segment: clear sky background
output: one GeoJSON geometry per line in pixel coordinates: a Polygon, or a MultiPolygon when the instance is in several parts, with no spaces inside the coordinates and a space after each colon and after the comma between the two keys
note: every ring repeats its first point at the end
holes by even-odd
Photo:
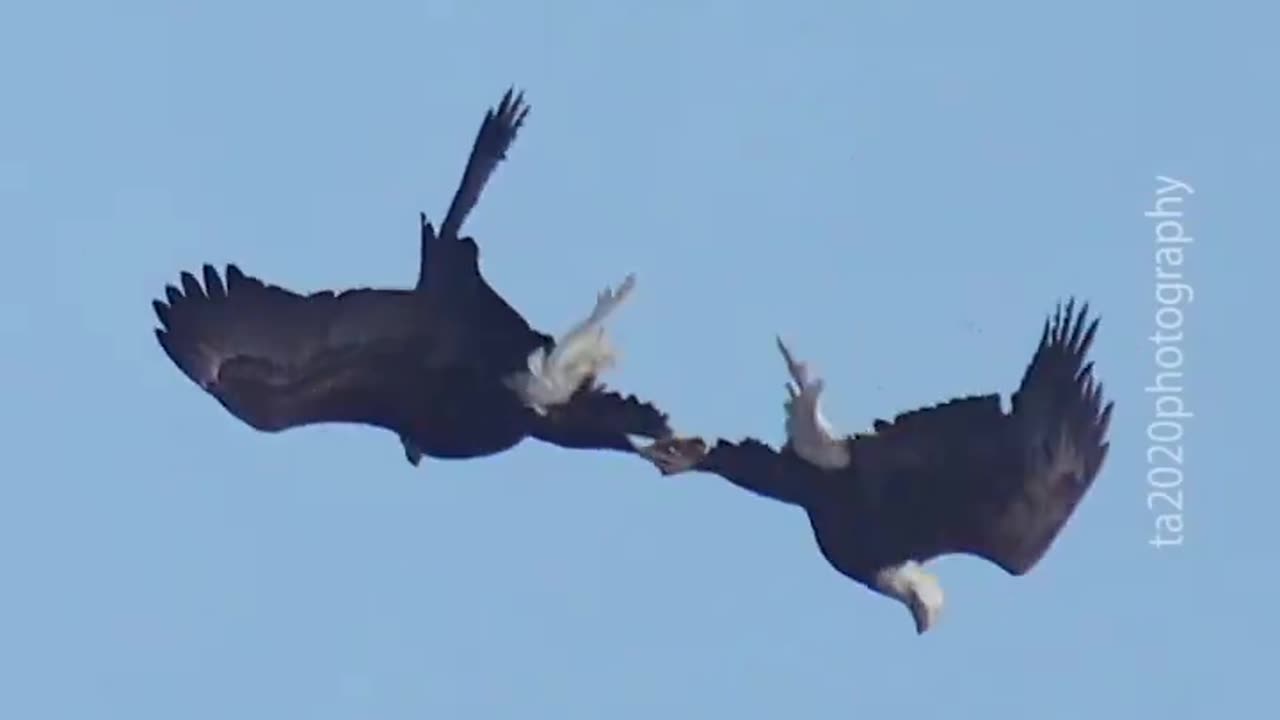
{"type": "Polygon", "coordinates": [[[1276,660],[1276,469],[1268,459],[1275,418],[1274,332],[1275,10],[1258,5],[1170,3],[652,2],[161,3],[7,3],[0,12],[0,303],[3,457],[0,479],[0,717],[93,719],[842,717],[1157,718],[1267,717],[1276,660]],[[292,289],[411,285],[417,268],[417,212],[441,219],[482,115],[511,83],[526,89],[534,110],[470,223],[489,279],[538,327],[557,334],[588,309],[598,289],[635,270],[640,285],[611,330],[626,354],[610,382],[661,403],[682,432],[782,440],[783,371],[772,337],[780,331],[829,381],[828,411],[842,429],[960,394],[1014,389],[1055,301],[1076,294],[1102,315],[1096,370],[1116,404],[1110,462],[1041,566],[1017,580],[972,557],[936,562],[949,602],[936,631],[917,637],[905,609],[843,578],[821,560],[802,512],[749,495],[708,474],[665,479],[637,459],[526,444],[497,458],[409,466],[389,432],[334,426],[265,436],[236,421],[180,374],[155,344],[150,300],[182,271],[225,261],[292,289]],[[1185,311],[1184,544],[1156,550],[1147,483],[1156,318],[1153,204],[1160,174],[1187,182],[1185,273],[1196,295],[1185,311]]]}

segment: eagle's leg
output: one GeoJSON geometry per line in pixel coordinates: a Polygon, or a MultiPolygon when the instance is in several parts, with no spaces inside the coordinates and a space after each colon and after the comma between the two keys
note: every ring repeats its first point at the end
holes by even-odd
{"type": "Polygon", "coordinates": [[[707,454],[706,442],[700,438],[672,437],[656,441],[645,447],[635,446],[636,453],[654,465],[662,475],[667,476],[688,472],[696,468],[698,464],[707,454]]]}
{"type": "Polygon", "coordinates": [[[922,634],[935,624],[943,608],[944,602],[944,594],[937,577],[925,571],[919,563],[912,559],[899,565],[885,568],[876,574],[874,581],[875,589],[902,602],[911,612],[918,633],[922,634]]]}
{"type": "Polygon", "coordinates": [[[543,348],[536,349],[528,358],[528,371],[519,373],[507,379],[507,384],[519,393],[525,404],[540,413],[545,413],[548,407],[565,403],[585,381],[595,377],[616,363],[617,355],[605,335],[604,321],[629,295],[634,287],[635,277],[629,274],[617,291],[607,288],[600,293],[590,314],[561,337],[548,355],[543,348]]]}
{"type": "Polygon", "coordinates": [[[777,345],[786,363],[792,380],[786,384],[789,399],[783,404],[786,415],[785,427],[789,443],[797,455],[815,466],[825,469],[839,469],[847,466],[850,461],[848,446],[836,436],[836,432],[821,410],[821,394],[825,386],[821,378],[811,377],[806,364],[796,360],[781,338],[777,338],[777,345]]]}

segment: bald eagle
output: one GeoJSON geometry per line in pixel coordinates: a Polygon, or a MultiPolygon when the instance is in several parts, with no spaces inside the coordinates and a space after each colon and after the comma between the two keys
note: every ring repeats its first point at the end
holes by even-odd
{"type": "Polygon", "coordinates": [[[734,443],[721,439],[710,450],[700,438],[672,438],[658,443],[650,459],[666,475],[696,470],[715,474],[746,490],[805,509],[821,553],[839,572],[875,591],[906,604],[919,634],[933,626],[943,606],[942,586],[920,566],[936,556],[967,553],[992,562],[1014,577],[1029,572],[1046,552],[1098,474],[1108,450],[1106,435],[1114,403],[1103,405],[1102,390],[1086,357],[1099,323],[1087,321],[1087,304],[1076,314],[1072,299],[1046,322],[1037,349],[1005,414],[998,394],[968,396],[898,415],[893,421],[875,420],[872,432],[838,439],[819,404],[825,382],[795,358],[780,338],[777,343],[791,375],[785,405],[787,441],[780,452],[753,438],[734,443]]]}
{"type": "Polygon", "coordinates": [[[672,436],[666,415],[651,404],[605,389],[597,377],[617,360],[604,332],[604,320],[627,298],[635,283],[630,275],[618,289],[602,291],[589,315],[558,340],[535,330],[488,283],[480,272],[476,242],[458,233],[492,173],[506,153],[528,112],[522,96],[509,89],[496,109],[489,109],[476,137],[468,163],[439,233],[420,215],[421,253],[417,285],[411,289],[352,289],[301,294],[250,276],[231,263],[223,272],[204,264],[200,279],[186,271],[153,306],[160,323],[154,334],[172,363],[236,417],[259,431],[274,432],[320,423],[359,423],[387,429],[399,435],[407,461],[417,466],[423,456],[462,459],[499,453],[531,437],[566,448],[645,453],[630,437],[657,439],[672,436]]]}

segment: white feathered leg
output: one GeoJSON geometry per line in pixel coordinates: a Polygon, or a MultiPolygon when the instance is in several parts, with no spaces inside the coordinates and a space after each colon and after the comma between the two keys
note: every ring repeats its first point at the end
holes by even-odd
{"type": "Polygon", "coordinates": [[[548,407],[566,402],[584,382],[616,364],[618,356],[605,335],[604,321],[631,293],[635,284],[635,276],[629,274],[617,290],[607,288],[600,293],[590,314],[561,337],[548,355],[541,347],[528,357],[528,372],[522,372],[508,379],[507,383],[517,392],[528,406],[540,413],[545,413],[548,407]]]}
{"type": "Polygon", "coordinates": [[[837,437],[833,428],[822,412],[820,398],[825,385],[821,378],[811,377],[805,364],[796,360],[779,336],[777,345],[787,365],[791,381],[786,384],[789,398],[784,404],[786,419],[785,427],[788,440],[795,452],[803,459],[823,469],[839,469],[847,466],[850,461],[849,451],[845,443],[837,437]]]}

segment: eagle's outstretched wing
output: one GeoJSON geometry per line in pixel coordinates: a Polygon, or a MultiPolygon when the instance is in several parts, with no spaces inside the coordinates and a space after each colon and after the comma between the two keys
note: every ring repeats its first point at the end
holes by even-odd
{"type": "Polygon", "coordinates": [[[652,404],[640,400],[634,395],[625,396],[596,385],[587,384],[582,387],[564,404],[552,406],[535,423],[532,435],[540,440],[570,449],[611,449],[628,452],[634,448],[627,436],[637,436],[657,440],[672,437],[668,416],[652,404]]]}
{"type": "Polygon", "coordinates": [[[506,159],[506,154],[531,109],[523,100],[523,92],[516,94],[514,88],[508,88],[497,107],[488,111],[478,131],[461,181],[456,191],[440,229],[440,238],[446,241],[456,240],[465,220],[477,203],[490,177],[500,162],[506,159]]]}
{"type": "Polygon", "coordinates": [[[839,481],[822,477],[824,471],[803,460],[789,448],[778,450],[755,438],[748,438],[737,442],[720,439],[709,449],[703,439],[695,437],[661,439],[645,456],[666,476],[691,471],[699,471],[717,475],[740,488],[780,502],[806,507],[812,502],[820,500],[816,492],[827,484],[839,481]]]}
{"type": "Polygon", "coordinates": [[[507,90],[497,107],[488,110],[475,138],[463,175],[438,234],[424,214],[420,212],[420,271],[416,287],[420,291],[431,292],[443,301],[447,300],[454,312],[466,317],[472,326],[491,336],[507,339],[527,338],[523,355],[540,345],[549,347],[553,338],[533,330],[523,316],[489,285],[479,269],[479,249],[473,237],[459,237],[464,222],[477,203],[489,179],[510,148],[529,111],[521,93],[516,94],[513,88],[507,90]]]}
{"type": "Polygon", "coordinates": [[[425,367],[449,363],[450,343],[443,333],[437,334],[420,298],[407,291],[356,289],[337,294],[327,291],[304,296],[246,275],[235,265],[226,266],[225,282],[214,267],[203,266],[203,286],[192,273],[182,272],[180,286],[166,286],[166,300],[152,302],[161,327],[154,332],[166,354],[189,378],[209,392],[234,415],[258,430],[273,431],[322,422],[367,423],[400,432],[427,393],[425,367]]]}
{"type": "Polygon", "coordinates": [[[1003,413],[998,395],[972,396],[900,415],[891,422],[876,421],[874,434],[855,437],[852,447],[853,492],[886,531],[887,554],[922,559],[950,553],[969,553],[988,559],[1015,576],[1029,571],[1045,553],[1097,475],[1108,451],[1107,434],[1113,403],[1102,404],[1102,389],[1085,359],[1099,324],[1087,321],[1087,304],[1076,314],[1072,300],[1045,324],[1041,341],[1012,401],[1011,414],[1003,413]]]}

